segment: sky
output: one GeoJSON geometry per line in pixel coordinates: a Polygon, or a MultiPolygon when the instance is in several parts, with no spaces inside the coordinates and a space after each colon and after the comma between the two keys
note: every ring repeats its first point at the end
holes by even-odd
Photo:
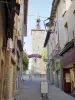
{"type": "Polygon", "coordinates": [[[47,18],[51,16],[50,15],[52,4],[52,0],[29,0],[28,5],[28,14],[27,27],[27,37],[24,38],[24,43],[25,41],[24,47],[24,51],[26,48],[26,52],[29,54],[33,53],[32,52],[32,40],[31,33],[31,29],[36,28],[36,20],[38,13],[40,17],[41,15],[40,20],[41,18],[41,28],[45,28],[44,27],[43,21],[47,18]],[[33,15],[35,16],[32,16],[33,15]]]}
{"type": "Polygon", "coordinates": [[[28,5],[28,14],[27,27],[27,37],[24,38],[24,50],[26,50],[27,54],[31,54],[32,52],[32,40],[31,33],[31,29],[36,28],[36,20],[38,13],[40,17],[41,16],[40,18],[41,20],[41,25],[40,23],[41,27],[41,28],[45,28],[44,27],[43,21],[47,18],[50,17],[51,8],[52,6],[52,1],[54,0],[29,0],[28,5]],[[32,16],[33,15],[35,16],[32,16]]]}

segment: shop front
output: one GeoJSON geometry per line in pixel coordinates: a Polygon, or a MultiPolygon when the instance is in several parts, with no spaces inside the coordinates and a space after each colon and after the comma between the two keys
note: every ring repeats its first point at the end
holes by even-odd
{"type": "Polygon", "coordinates": [[[71,93],[75,95],[75,66],[74,64],[73,68],[70,69],[71,81],[71,93]]]}
{"type": "Polygon", "coordinates": [[[56,86],[59,88],[61,88],[61,76],[60,63],[60,59],[59,58],[55,58],[55,72],[56,82],[56,86]]]}
{"type": "Polygon", "coordinates": [[[69,93],[75,94],[75,49],[73,40],[67,44],[61,52],[60,54],[60,58],[62,73],[62,79],[63,85],[62,83],[64,92],[69,93]]]}
{"type": "Polygon", "coordinates": [[[61,84],[61,74],[60,63],[60,59],[59,52],[58,45],[57,43],[56,48],[54,51],[53,49],[52,56],[54,60],[53,64],[54,68],[53,66],[53,71],[54,75],[53,73],[54,77],[54,82],[55,86],[61,89],[62,89],[61,84]]]}

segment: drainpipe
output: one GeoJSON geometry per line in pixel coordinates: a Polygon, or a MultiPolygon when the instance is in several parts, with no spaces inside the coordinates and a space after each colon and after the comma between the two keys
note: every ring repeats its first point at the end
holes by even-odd
{"type": "MultiPolygon", "coordinates": [[[[61,37],[59,36],[59,14],[58,14],[58,8],[57,8],[57,26],[58,26],[58,53],[60,52],[61,49],[61,47],[60,47],[60,39],[59,38],[61,37]]],[[[61,72],[61,75],[60,75],[60,81],[62,82],[60,83],[61,84],[61,89],[62,89],[62,83],[63,83],[63,80],[62,80],[62,69],[60,65],[60,72],[61,72]]],[[[61,58],[59,57],[59,59],[61,58]]],[[[58,55],[60,55],[58,54],[58,55]]]]}

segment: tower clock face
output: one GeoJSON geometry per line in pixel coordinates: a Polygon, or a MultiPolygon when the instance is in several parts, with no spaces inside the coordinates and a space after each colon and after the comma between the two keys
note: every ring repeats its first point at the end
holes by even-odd
{"type": "Polygon", "coordinates": [[[41,37],[41,35],[38,35],[39,40],[41,37]]]}

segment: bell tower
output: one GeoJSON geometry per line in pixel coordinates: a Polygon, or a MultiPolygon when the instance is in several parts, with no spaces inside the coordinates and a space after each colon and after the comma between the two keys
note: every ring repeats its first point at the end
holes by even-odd
{"type": "Polygon", "coordinates": [[[39,29],[40,29],[40,22],[41,22],[39,14],[38,13],[36,20],[36,28],[39,29]]]}

